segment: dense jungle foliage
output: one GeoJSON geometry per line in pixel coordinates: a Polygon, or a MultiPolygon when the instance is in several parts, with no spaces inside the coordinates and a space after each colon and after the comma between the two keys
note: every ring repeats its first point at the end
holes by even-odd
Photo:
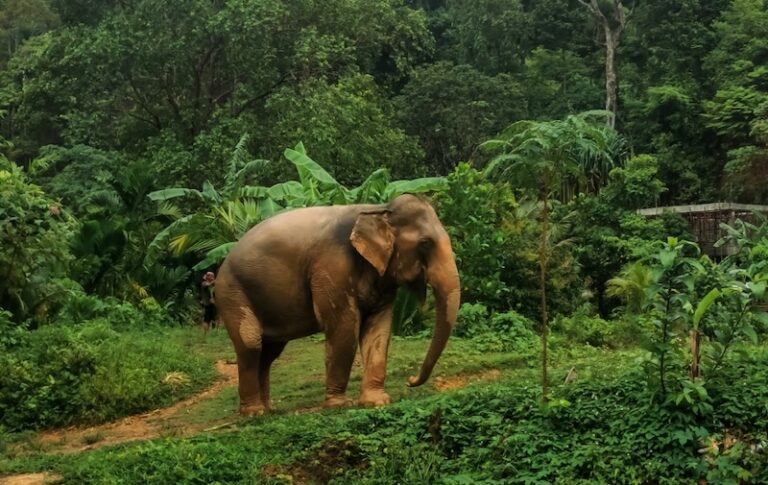
{"type": "MultiPolygon", "coordinates": [[[[283,210],[317,205],[385,202],[402,193],[420,193],[431,200],[451,236],[462,283],[462,305],[454,335],[479,352],[519,353],[541,368],[541,389],[532,377],[466,393],[397,404],[391,411],[336,416],[321,431],[316,417],[298,418],[305,435],[285,432],[285,456],[269,456],[247,428],[241,436],[131,448],[108,474],[98,462],[66,462],[67,480],[135,481],[238,482],[255,469],[236,462],[235,444],[262,457],[258,467],[314,457],[329,439],[345,459],[314,477],[320,481],[391,483],[518,481],[528,483],[691,483],[702,477],[713,483],[761,483],[768,479],[765,349],[768,332],[768,222],[735,221],[722,229],[736,253],[719,262],[702,255],[684,219],[672,213],[649,219],[636,213],[639,208],[720,201],[768,205],[768,0],[475,0],[0,0],[0,448],[6,433],[104,421],[162,406],[198,391],[216,377],[209,361],[163,341],[171,331],[200,322],[198,286],[202,274],[220,263],[237,240],[255,224],[283,210]],[[643,349],[634,361],[568,386],[548,379],[548,344],[556,354],[572,348],[643,349]],[[152,468],[168,453],[216,458],[183,472],[152,468]]],[[[414,339],[429,333],[434,314],[430,298],[422,308],[404,291],[396,304],[395,334],[414,339]]],[[[598,364],[610,368],[610,354],[598,364]]]]}

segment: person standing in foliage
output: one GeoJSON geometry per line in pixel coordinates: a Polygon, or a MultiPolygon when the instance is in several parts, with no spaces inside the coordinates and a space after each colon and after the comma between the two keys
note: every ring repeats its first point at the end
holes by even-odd
{"type": "Polygon", "coordinates": [[[210,328],[215,328],[216,311],[215,302],[215,276],[213,272],[207,271],[203,277],[200,289],[200,295],[201,303],[203,306],[203,328],[206,332],[210,328]]]}

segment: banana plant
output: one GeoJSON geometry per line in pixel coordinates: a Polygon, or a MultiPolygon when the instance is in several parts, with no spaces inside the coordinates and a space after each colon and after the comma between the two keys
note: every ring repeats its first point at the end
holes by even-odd
{"type": "Polygon", "coordinates": [[[244,136],[237,145],[230,160],[222,189],[218,190],[207,180],[201,190],[186,188],[169,188],[149,194],[150,199],[159,203],[158,214],[169,218],[173,221],[159,233],[150,244],[147,253],[147,261],[152,261],[168,249],[176,255],[192,252],[205,255],[192,269],[202,269],[221,262],[238,240],[255,224],[279,212],[289,209],[321,205],[341,205],[357,203],[383,203],[403,193],[421,193],[442,191],[448,186],[444,177],[432,177],[409,180],[391,181],[387,169],[375,170],[360,186],[350,189],[343,186],[319,164],[308,156],[304,145],[300,142],[293,148],[284,150],[284,156],[296,169],[298,180],[289,180],[268,187],[248,184],[251,176],[270,162],[263,160],[248,160],[244,136]],[[171,200],[184,197],[191,197],[201,202],[203,209],[185,215],[171,200]]]}

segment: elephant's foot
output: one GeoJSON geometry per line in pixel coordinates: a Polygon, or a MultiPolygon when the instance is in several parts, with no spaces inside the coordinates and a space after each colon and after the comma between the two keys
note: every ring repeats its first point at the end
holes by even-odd
{"type": "Polygon", "coordinates": [[[373,407],[383,406],[391,403],[391,399],[389,395],[383,390],[379,389],[370,389],[362,392],[359,400],[359,404],[365,406],[375,406],[373,407]]]}
{"type": "Polygon", "coordinates": [[[241,404],[239,411],[242,416],[260,416],[265,414],[269,409],[261,403],[259,402],[256,403],[241,404]]]}
{"type": "Polygon", "coordinates": [[[327,408],[340,407],[346,407],[354,405],[354,401],[346,397],[346,395],[331,395],[326,397],[323,406],[327,408]]]}

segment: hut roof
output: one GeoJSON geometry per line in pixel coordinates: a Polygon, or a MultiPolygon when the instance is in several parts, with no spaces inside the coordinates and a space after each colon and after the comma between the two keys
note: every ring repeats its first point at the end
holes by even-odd
{"type": "Polygon", "coordinates": [[[768,213],[768,205],[742,204],[726,202],[716,202],[716,203],[670,206],[641,209],[637,210],[637,213],[643,215],[659,215],[665,212],[674,212],[684,214],[707,212],[736,211],[741,212],[750,212],[754,211],[768,213]]]}

